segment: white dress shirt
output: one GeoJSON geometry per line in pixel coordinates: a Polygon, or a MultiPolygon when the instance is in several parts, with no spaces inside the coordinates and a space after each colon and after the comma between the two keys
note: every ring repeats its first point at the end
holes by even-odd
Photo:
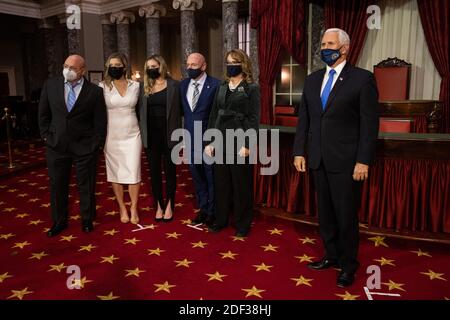
{"type": "MultiPolygon", "coordinates": [[[[78,84],[74,89],[76,97],[76,101],[77,100],[80,93],[83,85],[84,83],[84,77],[81,78],[81,79],[76,82],[76,84],[78,84]]],[[[67,102],[70,89],[71,91],[70,87],[72,84],[66,80],[65,79],[64,85],[65,83],[64,88],[65,100],[67,106],[67,102]]]]}
{"type": "MultiPolygon", "coordinates": [[[[334,69],[336,72],[333,77],[333,82],[331,88],[332,89],[333,88],[343,69],[346,63],[346,60],[345,60],[342,62],[337,66],[334,69]]],[[[326,72],[323,80],[321,89],[320,94],[322,97],[322,93],[327,82],[329,78],[329,73],[332,68],[327,65],[326,68],[326,72]]]]}
{"type": "Polygon", "coordinates": [[[205,71],[199,80],[197,80],[191,79],[189,84],[186,96],[190,107],[193,112],[192,103],[192,102],[195,86],[193,85],[195,81],[199,83],[198,90],[199,88],[199,95],[201,94],[202,90],[203,87],[207,77],[207,75],[205,71]]]}

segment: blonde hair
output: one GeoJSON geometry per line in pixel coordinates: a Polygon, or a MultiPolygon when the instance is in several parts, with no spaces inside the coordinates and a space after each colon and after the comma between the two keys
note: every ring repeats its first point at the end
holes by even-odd
{"type": "Polygon", "coordinates": [[[112,81],[113,80],[109,74],[109,70],[110,60],[113,59],[119,59],[123,65],[124,67],[125,73],[125,77],[127,80],[128,72],[127,70],[128,66],[128,60],[125,54],[121,53],[112,53],[108,58],[105,63],[104,81],[103,79],[103,81],[105,85],[109,87],[110,91],[113,88],[112,81]]]}
{"type": "MultiPolygon", "coordinates": [[[[225,61],[227,61],[228,56],[230,56],[235,60],[241,63],[242,67],[243,79],[248,83],[252,83],[253,81],[253,76],[252,65],[250,59],[247,54],[243,50],[239,49],[233,49],[229,51],[228,51],[225,56],[225,61]]],[[[228,75],[226,79],[229,79],[228,75]]]]}
{"type": "Polygon", "coordinates": [[[170,78],[170,73],[168,72],[168,68],[165,60],[162,56],[158,55],[153,55],[146,59],[144,66],[144,92],[147,96],[153,92],[153,88],[155,84],[156,80],[157,79],[151,79],[147,74],[147,70],[149,69],[147,65],[148,60],[154,60],[158,62],[159,66],[159,72],[162,78],[165,79],[170,78]]]}

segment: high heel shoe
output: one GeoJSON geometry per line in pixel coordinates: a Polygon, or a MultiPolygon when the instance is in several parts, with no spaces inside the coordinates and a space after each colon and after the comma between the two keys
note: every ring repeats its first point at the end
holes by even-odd
{"type": "Polygon", "coordinates": [[[139,222],[139,217],[137,215],[135,216],[132,215],[132,216],[130,220],[132,224],[138,224],[139,222]]]}
{"type": "Polygon", "coordinates": [[[128,223],[130,220],[128,214],[128,212],[126,215],[122,215],[121,213],[120,221],[123,223],[128,223]]]}

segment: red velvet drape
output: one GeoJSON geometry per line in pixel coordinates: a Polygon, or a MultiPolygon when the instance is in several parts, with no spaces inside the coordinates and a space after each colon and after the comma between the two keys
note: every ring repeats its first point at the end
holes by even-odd
{"type": "Polygon", "coordinates": [[[325,16],[325,24],[326,28],[339,28],[345,31],[349,34],[351,42],[350,51],[347,60],[351,65],[356,65],[359,56],[364,44],[367,31],[367,27],[366,23],[368,16],[366,12],[368,6],[372,4],[373,1],[367,0],[325,0],[325,8],[324,12],[325,16]]]}
{"type": "Polygon", "coordinates": [[[418,0],[418,4],[419,12],[425,36],[429,50],[435,65],[439,73],[442,78],[440,92],[440,100],[444,101],[443,114],[442,132],[450,133],[450,43],[450,24],[449,20],[450,12],[450,4],[448,0],[418,0]]]}

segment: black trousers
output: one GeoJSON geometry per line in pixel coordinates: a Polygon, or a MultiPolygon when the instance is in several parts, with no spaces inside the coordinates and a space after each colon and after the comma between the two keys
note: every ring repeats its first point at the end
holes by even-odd
{"type": "Polygon", "coordinates": [[[245,164],[214,164],[215,197],[216,201],[215,222],[218,226],[226,226],[228,223],[228,218],[230,210],[232,204],[234,215],[235,226],[237,230],[246,230],[250,229],[251,224],[253,217],[253,165],[247,163],[245,164]]]}
{"type": "Polygon", "coordinates": [[[361,182],[354,181],[352,177],[352,173],[342,173],[328,172],[322,163],[318,170],[313,170],[313,174],[317,193],[319,220],[319,228],[322,240],[323,241],[327,258],[338,261],[343,271],[352,273],[356,271],[359,266],[357,259],[359,242],[359,233],[358,212],[360,204],[361,192],[361,182]]]}
{"type": "Polygon", "coordinates": [[[47,153],[46,151],[49,178],[50,182],[51,202],[52,219],[54,223],[65,223],[68,219],[68,195],[72,164],[75,164],[77,183],[80,200],[80,212],[82,220],[94,220],[96,216],[95,190],[96,184],[96,172],[98,156],[98,151],[81,156],[74,155],[70,153],[62,153],[47,147],[47,153]]]}

